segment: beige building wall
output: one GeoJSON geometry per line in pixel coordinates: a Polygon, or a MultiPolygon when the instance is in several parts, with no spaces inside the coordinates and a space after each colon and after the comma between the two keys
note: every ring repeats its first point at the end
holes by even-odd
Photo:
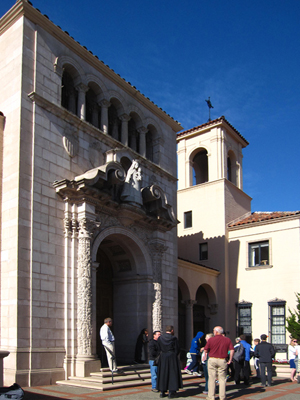
{"type": "MultiPolygon", "coordinates": [[[[231,271],[237,271],[231,277],[236,280],[232,283],[236,290],[236,294],[238,297],[238,301],[244,301],[252,303],[252,337],[259,337],[263,333],[269,335],[269,311],[268,302],[277,299],[286,301],[286,316],[290,315],[287,308],[296,309],[296,298],[295,293],[299,293],[299,277],[300,255],[299,251],[300,235],[300,222],[299,217],[289,218],[282,218],[278,221],[255,223],[249,226],[243,226],[229,228],[228,237],[229,241],[230,255],[229,262],[231,271]],[[269,240],[269,255],[270,257],[269,266],[249,267],[249,256],[248,251],[249,243],[264,241],[269,240]]],[[[231,300],[232,308],[237,299],[232,296],[231,300]]],[[[286,331],[286,343],[289,343],[289,333],[286,331]]]]}
{"type": "MultiPolygon", "coordinates": [[[[211,324],[216,323],[220,324],[234,337],[235,326],[230,321],[232,312],[229,305],[229,285],[230,273],[228,259],[227,223],[251,210],[251,198],[242,191],[243,184],[242,179],[242,148],[247,145],[246,140],[222,117],[219,119],[178,134],[177,138],[178,148],[178,205],[178,251],[179,257],[185,260],[208,267],[214,268],[220,272],[218,277],[217,312],[211,320],[211,324]],[[206,151],[208,168],[207,182],[197,183],[193,177],[193,168],[197,174],[195,162],[198,151],[206,151]],[[202,242],[208,244],[208,260],[199,260],[199,246],[202,242]],[[192,227],[184,228],[184,213],[192,211],[192,227]],[[228,178],[228,160],[229,156],[231,160],[231,182],[228,178]]],[[[202,276],[196,276],[198,287],[202,284],[202,276]]],[[[193,280],[189,279],[187,285],[192,288],[195,284],[193,280]]],[[[190,277],[187,270],[185,276],[190,277]]]]}

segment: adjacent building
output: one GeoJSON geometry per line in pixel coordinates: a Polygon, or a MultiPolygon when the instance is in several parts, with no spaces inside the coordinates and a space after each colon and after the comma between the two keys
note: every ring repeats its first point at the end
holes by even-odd
{"type": "Polygon", "coordinates": [[[182,222],[178,225],[179,283],[179,321],[183,321],[186,327],[182,332],[181,343],[187,347],[192,335],[199,330],[210,332],[215,324],[222,325],[231,339],[243,333],[247,336],[249,341],[265,332],[279,352],[289,340],[289,335],[285,328],[285,319],[289,310],[296,307],[296,298],[295,293],[299,292],[300,242],[300,212],[275,212],[271,213],[251,212],[251,199],[243,190],[243,156],[242,151],[249,143],[225,118],[222,117],[178,134],[178,219],[182,222]]]}

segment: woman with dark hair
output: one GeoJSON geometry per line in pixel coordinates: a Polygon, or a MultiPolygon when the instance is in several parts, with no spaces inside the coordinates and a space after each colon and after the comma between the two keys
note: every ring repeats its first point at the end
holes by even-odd
{"type": "Polygon", "coordinates": [[[147,354],[148,334],[148,330],[145,328],[144,328],[139,335],[137,339],[137,341],[135,349],[135,361],[138,363],[145,363],[147,360],[147,354]]]}

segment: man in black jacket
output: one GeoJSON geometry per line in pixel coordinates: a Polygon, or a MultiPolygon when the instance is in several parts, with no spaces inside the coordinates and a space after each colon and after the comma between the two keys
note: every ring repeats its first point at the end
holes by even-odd
{"type": "Polygon", "coordinates": [[[262,386],[265,387],[266,383],[265,368],[267,368],[268,382],[268,386],[271,386],[272,382],[272,358],[274,358],[275,354],[275,350],[272,344],[266,342],[267,336],[268,335],[262,334],[261,337],[261,343],[258,344],[255,348],[255,357],[259,358],[260,367],[261,379],[262,386]]]}
{"type": "Polygon", "coordinates": [[[148,353],[151,376],[152,390],[154,392],[158,392],[158,389],[156,388],[157,384],[157,365],[154,365],[154,362],[160,353],[160,351],[158,345],[157,340],[161,334],[161,332],[159,331],[154,331],[153,334],[153,339],[150,340],[148,346],[148,353]]]}

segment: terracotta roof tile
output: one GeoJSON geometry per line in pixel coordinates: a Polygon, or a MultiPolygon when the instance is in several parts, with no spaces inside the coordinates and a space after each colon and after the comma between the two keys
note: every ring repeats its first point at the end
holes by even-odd
{"type": "Polygon", "coordinates": [[[249,143],[233,126],[228,122],[224,116],[221,116],[220,118],[210,121],[207,122],[203,124],[184,131],[177,134],[177,138],[183,136],[188,133],[201,129],[205,127],[209,127],[211,125],[215,125],[213,124],[219,123],[223,121],[233,129],[237,135],[241,137],[248,145],[249,143]]]}
{"type": "Polygon", "coordinates": [[[272,220],[276,220],[281,218],[285,218],[290,216],[299,215],[300,217],[300,211],[296,211],[292,212],[254,212],[238,221],[235,220],[234,222],[229,224],[228,226],[231,227],[249,224],[266,221],[272,220]]]}

